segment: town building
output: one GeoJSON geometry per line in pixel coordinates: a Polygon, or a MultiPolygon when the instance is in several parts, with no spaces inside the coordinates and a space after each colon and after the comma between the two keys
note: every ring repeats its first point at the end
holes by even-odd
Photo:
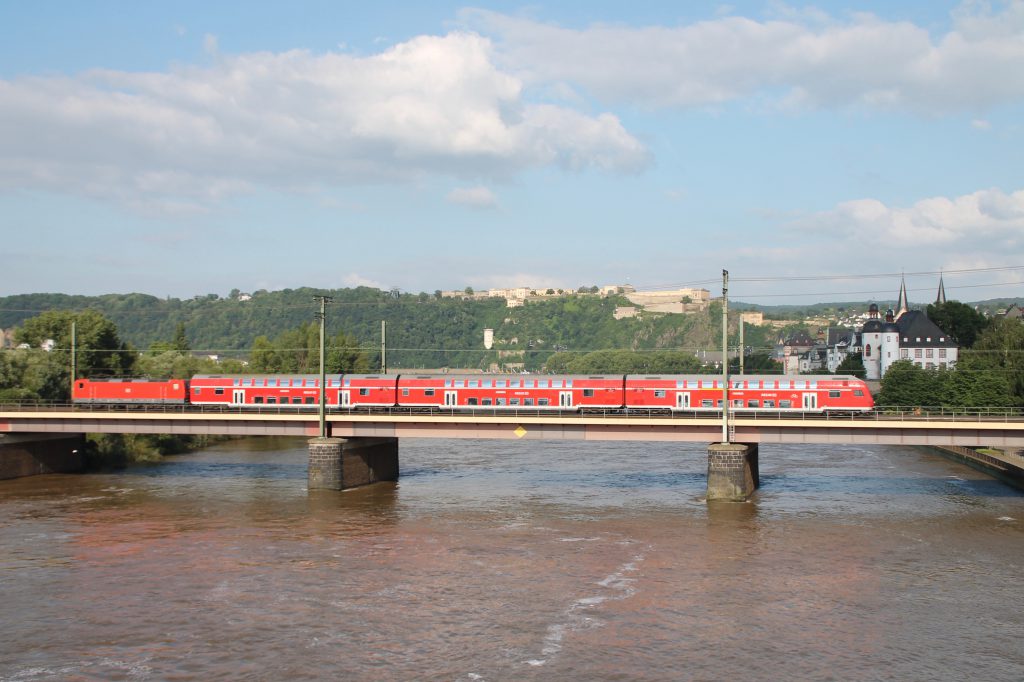
{"type": "MultiPolygon", "coordinates": [[[[901,284],[896,310],[888,310],[884,319],[880,319],[878,304],[870,304],[869,318],[861,330],[861,350],[867,380],[880,380],[892,364],[900,360],[909,360],[926,369],[955,366],[958,357],[959,345],[945,332],[929,319],[923,311],[910,309],[904,280],[901,284]]],[[[936,304],[945,302],[944,286],[941,277],[936,304]]]]}

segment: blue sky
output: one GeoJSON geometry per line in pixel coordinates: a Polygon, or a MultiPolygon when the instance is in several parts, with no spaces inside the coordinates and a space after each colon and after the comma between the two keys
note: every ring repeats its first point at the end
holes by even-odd
{"type": "Polygon", "coordinates": [[[416,292],[465,287],[566,287],[629,283],[641,289],[696,285],[718,292],[721,269],[730,269],[732,297],[762,304],[894,297],[903,271],[913,300],[929,301],[942,270],[950,297],[969,301],[1024,292],[1024,2],[926,2],[790,5],[779,2],[682,3],[343,3],[327,2],[5,3],[0,18],[0,295],[46,291],[91,294],[134,291],[179,297],[242,290],[368,285],[416,292]]]}

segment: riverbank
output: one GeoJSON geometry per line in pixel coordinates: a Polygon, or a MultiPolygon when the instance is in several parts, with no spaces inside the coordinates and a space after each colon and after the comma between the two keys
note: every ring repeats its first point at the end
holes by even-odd
{"type": "Polygon", "coordinates": [[[933,448],[945,458],[965,464],[970,467],[994,477],[1001,481],[1018,489],[1024,490],[1024,456],[1021,451],[1009,452],[988,448],[976,449],[959,446],[938,446],[933,448]]]}

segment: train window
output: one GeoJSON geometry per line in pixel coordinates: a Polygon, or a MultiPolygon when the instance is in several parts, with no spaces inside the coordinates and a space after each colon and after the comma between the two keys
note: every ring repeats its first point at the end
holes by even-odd
{"type": "Polygon", "coordinates": [[[677,380],[676,384],[676,388],[685,388],[686,386],[686,381],[684,380],[677,380]]]}
{"type": "Polygon", "coordinates": [[[475,406],[479,404],[477,398],[468,398],[467,401],[467,405],[471,406],[475,406]]]}
{"type": "Polygon", "coordinates": [[[667,395],[665,390],[660,390],[660,389],[654,391],[654,397],[659,398],[663,398],[667,395]]]}
{"type": "Polygon", "coordinates": [[[519,388],[521,383],[519,379],[509,380],[509,387],[512,388],[519,388]]]}
{"type": "Polygon", "coordinates": [[[407,388],[403,388],[402,391],[402,395],[404,396],[408,396],[409,394],[409,389],[407,388]]]}
{"type": "Polygon", "coordinates": [[[258,396],[256,397],[255,397],[253,402],[256,404],[263,404],[264,400],[262,396],[258,396]]]}
{"type": "Polygon", "coordinates": [[[709,408],[713,406],[713,401],[709,399],[705,399],[701,401],[701,405],[702,407],[709,408]]]}
{"type": "Polygon", "coordinates": [[[483,388],[492,388],[492,381],[490,380],[483,380],[482,385],[483,388]]]}
{"type": "Polygon", "coordinates": [[[547,406],[550,404],[548,399],[546,398],[539,398],[537,402],[538,406],[547,406]]]}
{"type": "Polygon", "coordinates": [[[242,380],[242,386],[251,386],[252,384],[252,379],[246,378],[242,380]]]}
{"type": "Polygon", "coordinates": [[[864,393],[863,390],[859,389],[855,389],[853,393],[855,397],[863,397],[864,393]]]}
{"type": "Polygon", "coordinates": [[[758,408],[759,406],[759,401],[755,400],[748,400],[747,405],[748,408],[758,408]]]}
{"type": "Polygon", "coordinates": [[[424,389],[424,395],[427,396],[434,396],[435,392],[433,388],[426,388],[428,389],[424,389]]]}
{"type": "Polygon", "coordinates": [[[792,406],[792,402],[789,400],[780,400],[779,405],[780,409],[790,409],[792,406]]]}
{"type": "MultiPolygon", "coordinates": [[[[198,387],[194,387],[193,391],[195,396],[196,395],[200,395],[201,391],[202,390],[198,387]]],[[[79,388],[83,388],[85,384],[80,384],[79,388]]]]}
{"type": "Polygon", "coordinates": [[[511,398],[510,401],[510,405],[514,406],[518,406],[520,402],[521,401],[517,398],[511,398]]]}
{"type": "Polygon", "coordinates": [[[362,396],[369,396],[370,394],[370,389],[368,388],[360,388],[359,391],[359,395],[362,396]]]}
{"type": "Polygon", "coordinates": [[[263,379],[255,379],[253,385],[257,387],[263,387],[265,384],[265,380],[263,379]]]}
{"type": "Polygon", "coordinates": [[[266,402],[268,403],[266,404],[276,404],[277,402],[277,398],[272,396],[267,398],[266,402]]]}
{"type": "Polygon", "coordinates": [[[563,382],[562,380],[554,379],[555,380],[551,380],[551,387],[554,388],[559,388],[563,387],[563,382]]]}
{"type": "Polygon", "coordinates": [[[267,387],[276,387],[277,385],[277,379],[275,378],[271,378],[266,380],[266,383],[267,387]]]}
{"type": "Polygon", "coordinates": [[[548,380],[544,379],[545,380],[537,380],[536,382],[537,388],[548,388],[548,380]]]}
{"type": "Polygon", "coordinates": [[[723,404],[723,401],[720,399],[716,401],[716,407],[721,408],[722,408],[723,404]]]}
{"type": "Polygon", "coordinates": [[[482,405],[487,406],[493,405],[492,404],[492,399],[490,398],[483,398],[482,401],[482,405]]]}
{"type": "MultiPolygon", "coordinates": [[[[222,388],[215,388],[214,393],[216,395],[223,395],[224,393],[224,389],[222,388]]],[[[198,389],[196,389],[197,394],[198,393],[198,389]]]]}
{"type": "Polygon", "coordinates": [[[504,398],[497,398],[496,404],[499,406],[505,406],[506,404],[506,399],[504,398]]]}
{"type": "Polygon", "coordinates": [[[828,394],[830,398],[838,398],[841,396],[841,392],[838,390],[830,390],[828,394]]]}
{"type": "Polygon", "coordinates": [[[570,380],[566,380],[565,385],[568,388],[572,388],[573,386],[573,382],[570,378],[570,380]]]}
{"type": "Polygon", "coordinates": [[[754,389],[760,389],[761,387],[761,382],[757,380],[752,380],[748,382],[749,384],[749,388],[754,389]]]}
{"type": "Polygon", "coordinates": [[[464,387],[465,383],[464,380],[454,380],[454,387],[456,388],[460,388],[464,387]]]}
{"type": "Polygon", "coordinates": [[[481,385],[479,380],[469,380],[468,383],[468,387],[471,388],[477,388],[481,385]]]}
{"type": "Polygon", "coordinates": [[[525,398],[524,401],[524,405],[527,406],[533,406],[534,404],[534,399],[532,398],[525,398]]]}
{"type": "Polygon", "coordinates": [[[594,397],[594,389],[583,389],[583,397],[594,397]]]}
{"type": "Polygon", "coordinates": [[[305,403],[308,404],[313,404],[315,399],[311,396],[307,396],[305,399],[305,403]]]}
{"type": "Polygon", "coordinates": [[[764,403],[764,407],[769,408],[774,408],[775,406],[775,401],[773,400],[765,400],[764,403]]]}
{"type": "Polygon", "coordinates": [[[808,382],[807,387],[810,389],[817,389],[817,382],[812,380],[808,382]]]}
{"type": "Polygon", "coordinates": [[[741,399],[734,399],[732,405],[733,403],[733,407],[740,408],[744,407],[744,401],[741,399]]]}
{"type": "Polygon", "coordinates": [[[495,380],[495,387],[498,388],[506,388],[507,384],[507,380],[495,380]]]}

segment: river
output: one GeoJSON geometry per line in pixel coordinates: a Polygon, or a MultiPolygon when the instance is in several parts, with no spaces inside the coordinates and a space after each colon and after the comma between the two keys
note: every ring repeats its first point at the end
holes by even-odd
{"type": "Polygon", "coordinates": [[[154,464],[108,473],[40,476],[0,483],[0,680],[784,680],[1023,680],[1024,676],[1024,494],[921,448],[765,445],[760,449],[762,487],[750,504],[705,503],[705,448],[692,444],[410,440],[400,443],[401,481],[341,493],[306,490],[306,442],[265,438],[230,442],[154,464]]]}

